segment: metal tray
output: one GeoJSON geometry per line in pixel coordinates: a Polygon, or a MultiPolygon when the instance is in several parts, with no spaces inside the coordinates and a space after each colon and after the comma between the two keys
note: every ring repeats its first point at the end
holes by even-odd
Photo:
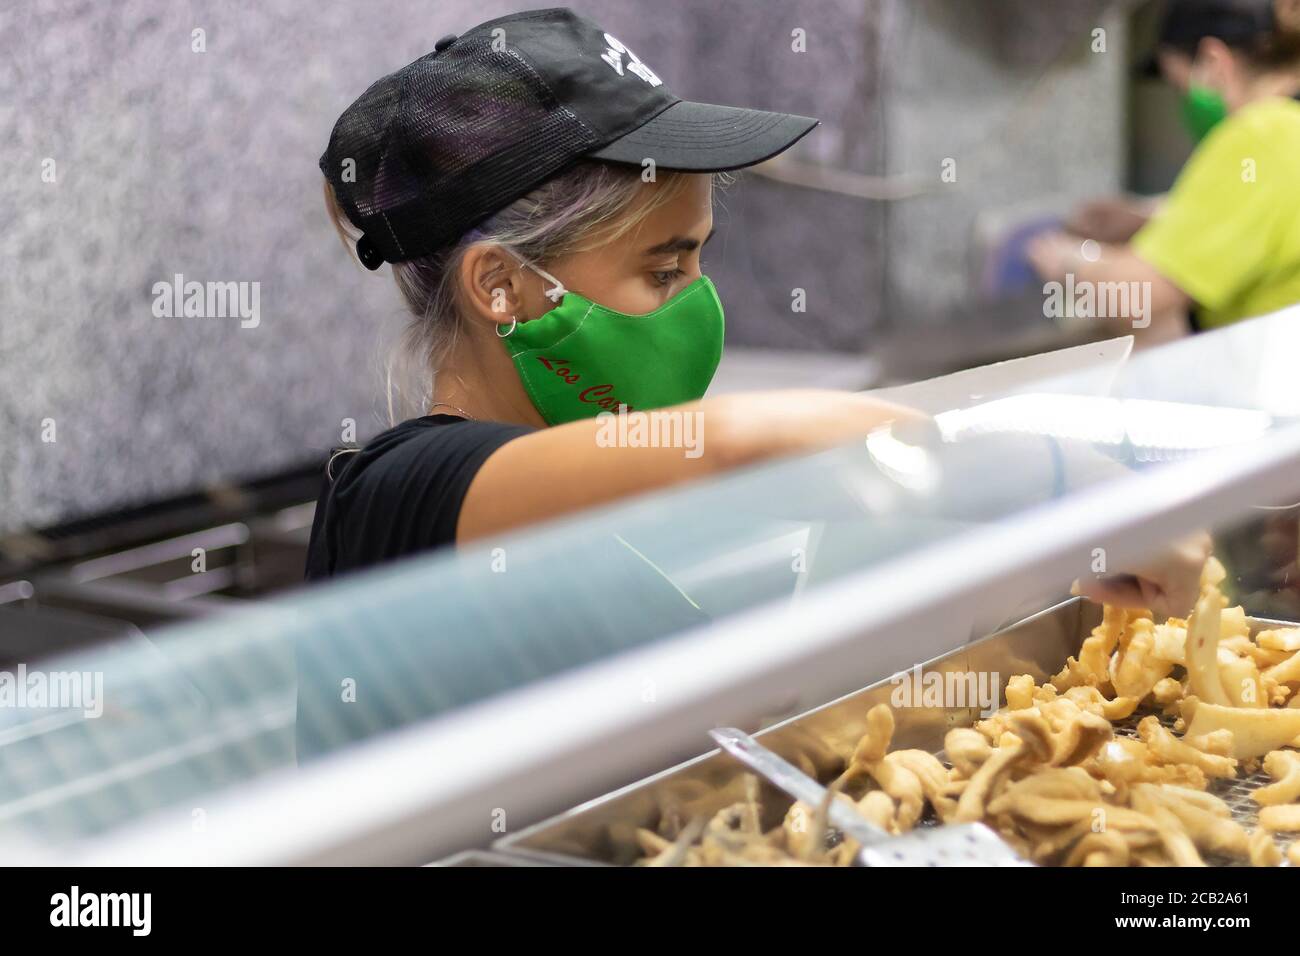
{"type": "MultiPolygon", "coordinates": [[[[495,841],[494,849],[556,865],[629,865],[640,856],[634,836],[637,827],[655,828],[665,808],[690,801],[692,812],[712,812],[743,798],[745,769],[718,749],[495,841]]],[[[987,674],[1001,707],[1006,680],[1014,674],[1031,674],[1037,684],[1059,671],[1067,657],[1078,652],[1084,638],[1101,621],[1101,606],[1076,598],[1043,611],[990,636],[918,665],[923,673],[987,674]]],[[[827,779],[864,733],[866,712],[878,703],[889,702],[897,684],[893,677],[784,721],[756,734],[766,746],[827,779]]],[[[949,728],[972,725],[981,716],[977,706],[954,708],[913,706],[896,708],[894,746],[940,751],[949,728]]],[[[1248,794],[1268,779],[1261,771],[1247,777],[1213,783],[1211,790],[1228,802],[1236,819],[1248,828],[1255,826],[1257,806],[1248,794]]],[[[764,784],[760,801],[771,818],[763,821],[764,828],[777,825],[791,801],[764,784]]],[[[1280,620],[1250,619],[1252,629],[1297,626],[1280,620]]],[[[1116,734],[1132,734],[1136,719],[1116,726],[1116,734]]]]}
{"type": "Polygon", "coordinates": [[[523,858],[490,850],[467,850],[424,865],[428,867],[533,867],[545,865],[538,860],[523,858]]]}

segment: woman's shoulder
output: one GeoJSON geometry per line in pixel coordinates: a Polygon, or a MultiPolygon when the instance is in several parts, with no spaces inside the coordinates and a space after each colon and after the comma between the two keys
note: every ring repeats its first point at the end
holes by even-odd
{"type": "Polygon", "coordinates": [[[1176,181],[1170,197],[1182,196],[1199,206],[1225,207],[1229,213],[1241,209],[1243,200],[1257,200],[1274,204],[1276,194],[1293,195],[1300,186],[1300,102],[1280,97],[1271,97],[1248,104],[1217,125],[1192,154],[1176,181]]]}
{"type": "Polygon", "coordinates": [[[461,462],[486,448],[494,450],[506,441],[532,431],[530,427],[497,422],[472,420],[448,415],[431,415],[406,420],[374,436],[357,450],[344,450],[345,460],[334,459],[343,466],[332,469],[337,484],[343,487],[359,482],[381,481],[391,474],[399,480],[411,481],[413,469],[427,468],[445,462],[461,462]]]}
{"type": "Polygon", "coordinates": [[[453,543],[462,501],[479,468],[495,450],[511,440],[534,430],[527,426],[468,420],[447,416],[430,416],[408,420],[373,437],[362,448],[338,450],[332,455],[317,506],[309,552],[307,577],[324,577],[453,543]]]}
{"type": "Polygon", "coordinates": [[[1230,116],[1213,132],[1207,142],[1231,149],[1242,147],[1259,147],[1286,154],[1296,161],[1300,161],[1300,156],[1296,156],[1294,147],[1300,143],[1300,101],[1293,98],[1276,96],[1263,98],[1244,106],[1230,116]]]}

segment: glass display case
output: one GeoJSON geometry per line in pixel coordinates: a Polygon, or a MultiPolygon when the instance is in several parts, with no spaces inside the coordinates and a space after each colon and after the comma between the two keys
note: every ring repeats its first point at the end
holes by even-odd
{"type": "Polygon", "coordinates": [[[1300,494],[1300,309],[1140,352],[1124,339],[891,391],[930,414],[927,422],[879,431],[854,444],[647,496],[474,546],[407,560],[245,610],[71,656],[10,662],[9,705],[0,709],[0,842],[14,858],[131,862],[417,862],[489,844],[554,814],[709,750],[708,729],[723,724],[759,728],[808,712],[1063,602],[1076,579],[1141,569],[1187,534],[1208,528],[1229,574],[1227,593],[1256,618],[1300,620],[1296,547],[1300,494]]]}

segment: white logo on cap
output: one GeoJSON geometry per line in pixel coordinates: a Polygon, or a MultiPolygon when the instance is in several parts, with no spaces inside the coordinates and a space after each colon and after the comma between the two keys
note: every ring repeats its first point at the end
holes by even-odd
{"type": "Polygon", "coordinates": [[[625,75],[625,71],[638,76],[653,87],[661,85],[662,81],[652,70],[639,60],[637,56],[616,38],[609,33],[605,33],[604,37],[609,49],[600,57],[607,63],[621,76],[625,75]],[[625,66],[623,57],[628,58],[625,66]]]}

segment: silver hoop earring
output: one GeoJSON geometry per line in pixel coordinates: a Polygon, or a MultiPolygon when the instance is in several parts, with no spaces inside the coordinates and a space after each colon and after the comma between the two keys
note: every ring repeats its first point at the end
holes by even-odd
{"type": "Polygon", "coordinates": [[[514,332],[517,325],[517,319],[512,314],[512,321],[507,331],[503,334],[501,331],[501,326],[499,323],[496,327],[496,335],[500,338],[505,338],[510,336],[514,332]]]}

